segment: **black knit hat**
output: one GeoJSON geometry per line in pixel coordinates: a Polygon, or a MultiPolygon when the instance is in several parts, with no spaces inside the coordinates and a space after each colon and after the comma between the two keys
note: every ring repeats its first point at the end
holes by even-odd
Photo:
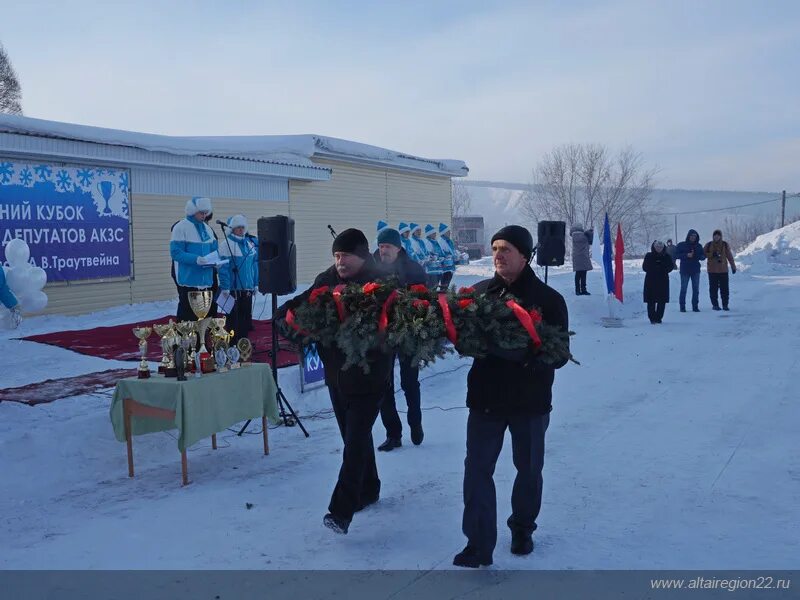
{"type": "Polygon", "coordinates": [[[370,256],[368,241],[362,231],[354,228],[350,228],[343,231],[335,238],[332,247],[332,253],[343,252],[354,254],[362,258],[366,258],[370,256]]]}
{"type": "Polygon", "coordinates": [[[492,244],[497,240],[503,240],[508,242],[514,246],[526,259],[530,260],[533,252],[533,240],[530,232],[524,227],[517,225],[509,225],[500,229],[491,239],[492,244]]]}

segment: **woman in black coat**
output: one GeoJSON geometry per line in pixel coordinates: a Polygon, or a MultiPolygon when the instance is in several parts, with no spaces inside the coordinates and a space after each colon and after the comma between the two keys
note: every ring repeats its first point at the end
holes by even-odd
{"type": "Polygon", "coordinates": [[[644,301],[647,305],[648,314],[651,324],[661,324],[664,313],[665,306],[669,301],[669,274],[674,268],[674,263],[671,257],[666,253],[664,244],[657,239],[651,247],[651,251],[645,255],[642,267],[646,274],[644,284],[644,301]]]}

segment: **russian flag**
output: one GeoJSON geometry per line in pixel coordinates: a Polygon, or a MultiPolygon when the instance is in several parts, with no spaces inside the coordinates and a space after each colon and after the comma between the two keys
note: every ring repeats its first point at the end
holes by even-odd
{"type": "Polygon", "coordinates": [[[624,245],[620,223],[618,227],[615,244],[615,253],[614,260],[615,264],[614,283],[614,294],[619,301],[623,303],[623,286],[624,272],[623,267],[624,245]]]}
{"type": "Polygon", "coordinates": [[[603,232],[603,264],[605,279],[607,290],[607,294],[613,294],[615,291],[615,285],[612,261],[612,249],[610,229],[608,215],[606,212],[605,216],[603,232]]]}

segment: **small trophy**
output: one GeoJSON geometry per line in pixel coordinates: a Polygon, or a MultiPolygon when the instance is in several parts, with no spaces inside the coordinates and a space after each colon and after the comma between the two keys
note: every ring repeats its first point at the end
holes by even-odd
{"type": "Polygon", "coordinates": [[[166,377],[176,377],[177,375],[175,356],[174,352],[176,347],[180,347],[181,340],[180,336],[174,327],[174,323],[170,321],[168,330],[166,334],[162,339],[162,350],[166,353],[168,360],[163,372],[166,377]]]}
{"type": "Polygon", "coordinates": [[[205,344],[206,333],[211,320],[207,316],[212,304],[213,299],[211,290],[202,290],[200,291],[190,291],[188,294],[189,303],[192,310],[198,319],[197,329],[201,345],[198,356],[197,363],[199,363],[203,372],[210,372],[213,368],[213,360],[210,356],[205,344]]]}
{"type": "Polygon", "coordinates": [[[170,353],[164,339],[169,333],[172,325],[172,321],[168,324],[154,324],[152,328],[161,339],[162,357],[158,370],[159,373],[164,373],[170,361],[169,357],[170,353]]]}
{"type": "Polygon", "coordinates": [[[249,339],[245,337],[240,339],[237,343],[237,347],[240,353],[240,357],[242,361],[244,366],[249,366],[253,351],[252,344],[249,339]]]}
{"type": "Polygon", "coordinates": [[[176,328],[181,336],[181,346],[185,351],[185,368],[188,372],[191,368],[192,362],[190,359],[190,355],[193,344],[192,345],[193,334],[195,330],[195,326],[196,322],[188,321],[183,321],[176,324],[176,328]]]}
{"type": "Polygon", "coordinates": [[[217,372],[221,373],[228,371],[225,367],[228,361],[228,357],[226,349],[223,343],[218,343],[215,348],[214,359],[216,364],[217,372]]]}
{"type": "Polygon", "coordinates": [[[150,372],[148,363],[146,359],[147,349],[148,349],[147,338],[152,334],[152,328],[148,327],[137,327],[132,329],[134,334],[139,340],[139,349],[141,353],[141,360],[138,369],[138,379],[145,379],[150,377],[150,372]]]}
{"type": "Polygon", "coordinates": [[[236,369],[240,367],[239,361],[240,357],[240,352],[237,346],[235,345],[228,348],[227,353],[231,369],[236,369]]]}

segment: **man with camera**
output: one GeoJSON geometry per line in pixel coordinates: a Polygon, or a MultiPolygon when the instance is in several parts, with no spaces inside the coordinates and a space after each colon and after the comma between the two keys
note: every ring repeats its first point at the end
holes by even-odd
{"type": "Polygon", "coordinates": [[[737,271],[733,255],[729,246],[722,238],[722,230],[715,230],[712,237],[712,241],[707,243],[704,248],[704,254],[708,261],[707,266],[710,296],[713,310],[717,311],[721,310],[729,311],[729,283],[728,264],[730,263],[731,271],[734,275],[737,271]],[[721,295],[722,307],[720,310],[719,299],[721,295]]]}

